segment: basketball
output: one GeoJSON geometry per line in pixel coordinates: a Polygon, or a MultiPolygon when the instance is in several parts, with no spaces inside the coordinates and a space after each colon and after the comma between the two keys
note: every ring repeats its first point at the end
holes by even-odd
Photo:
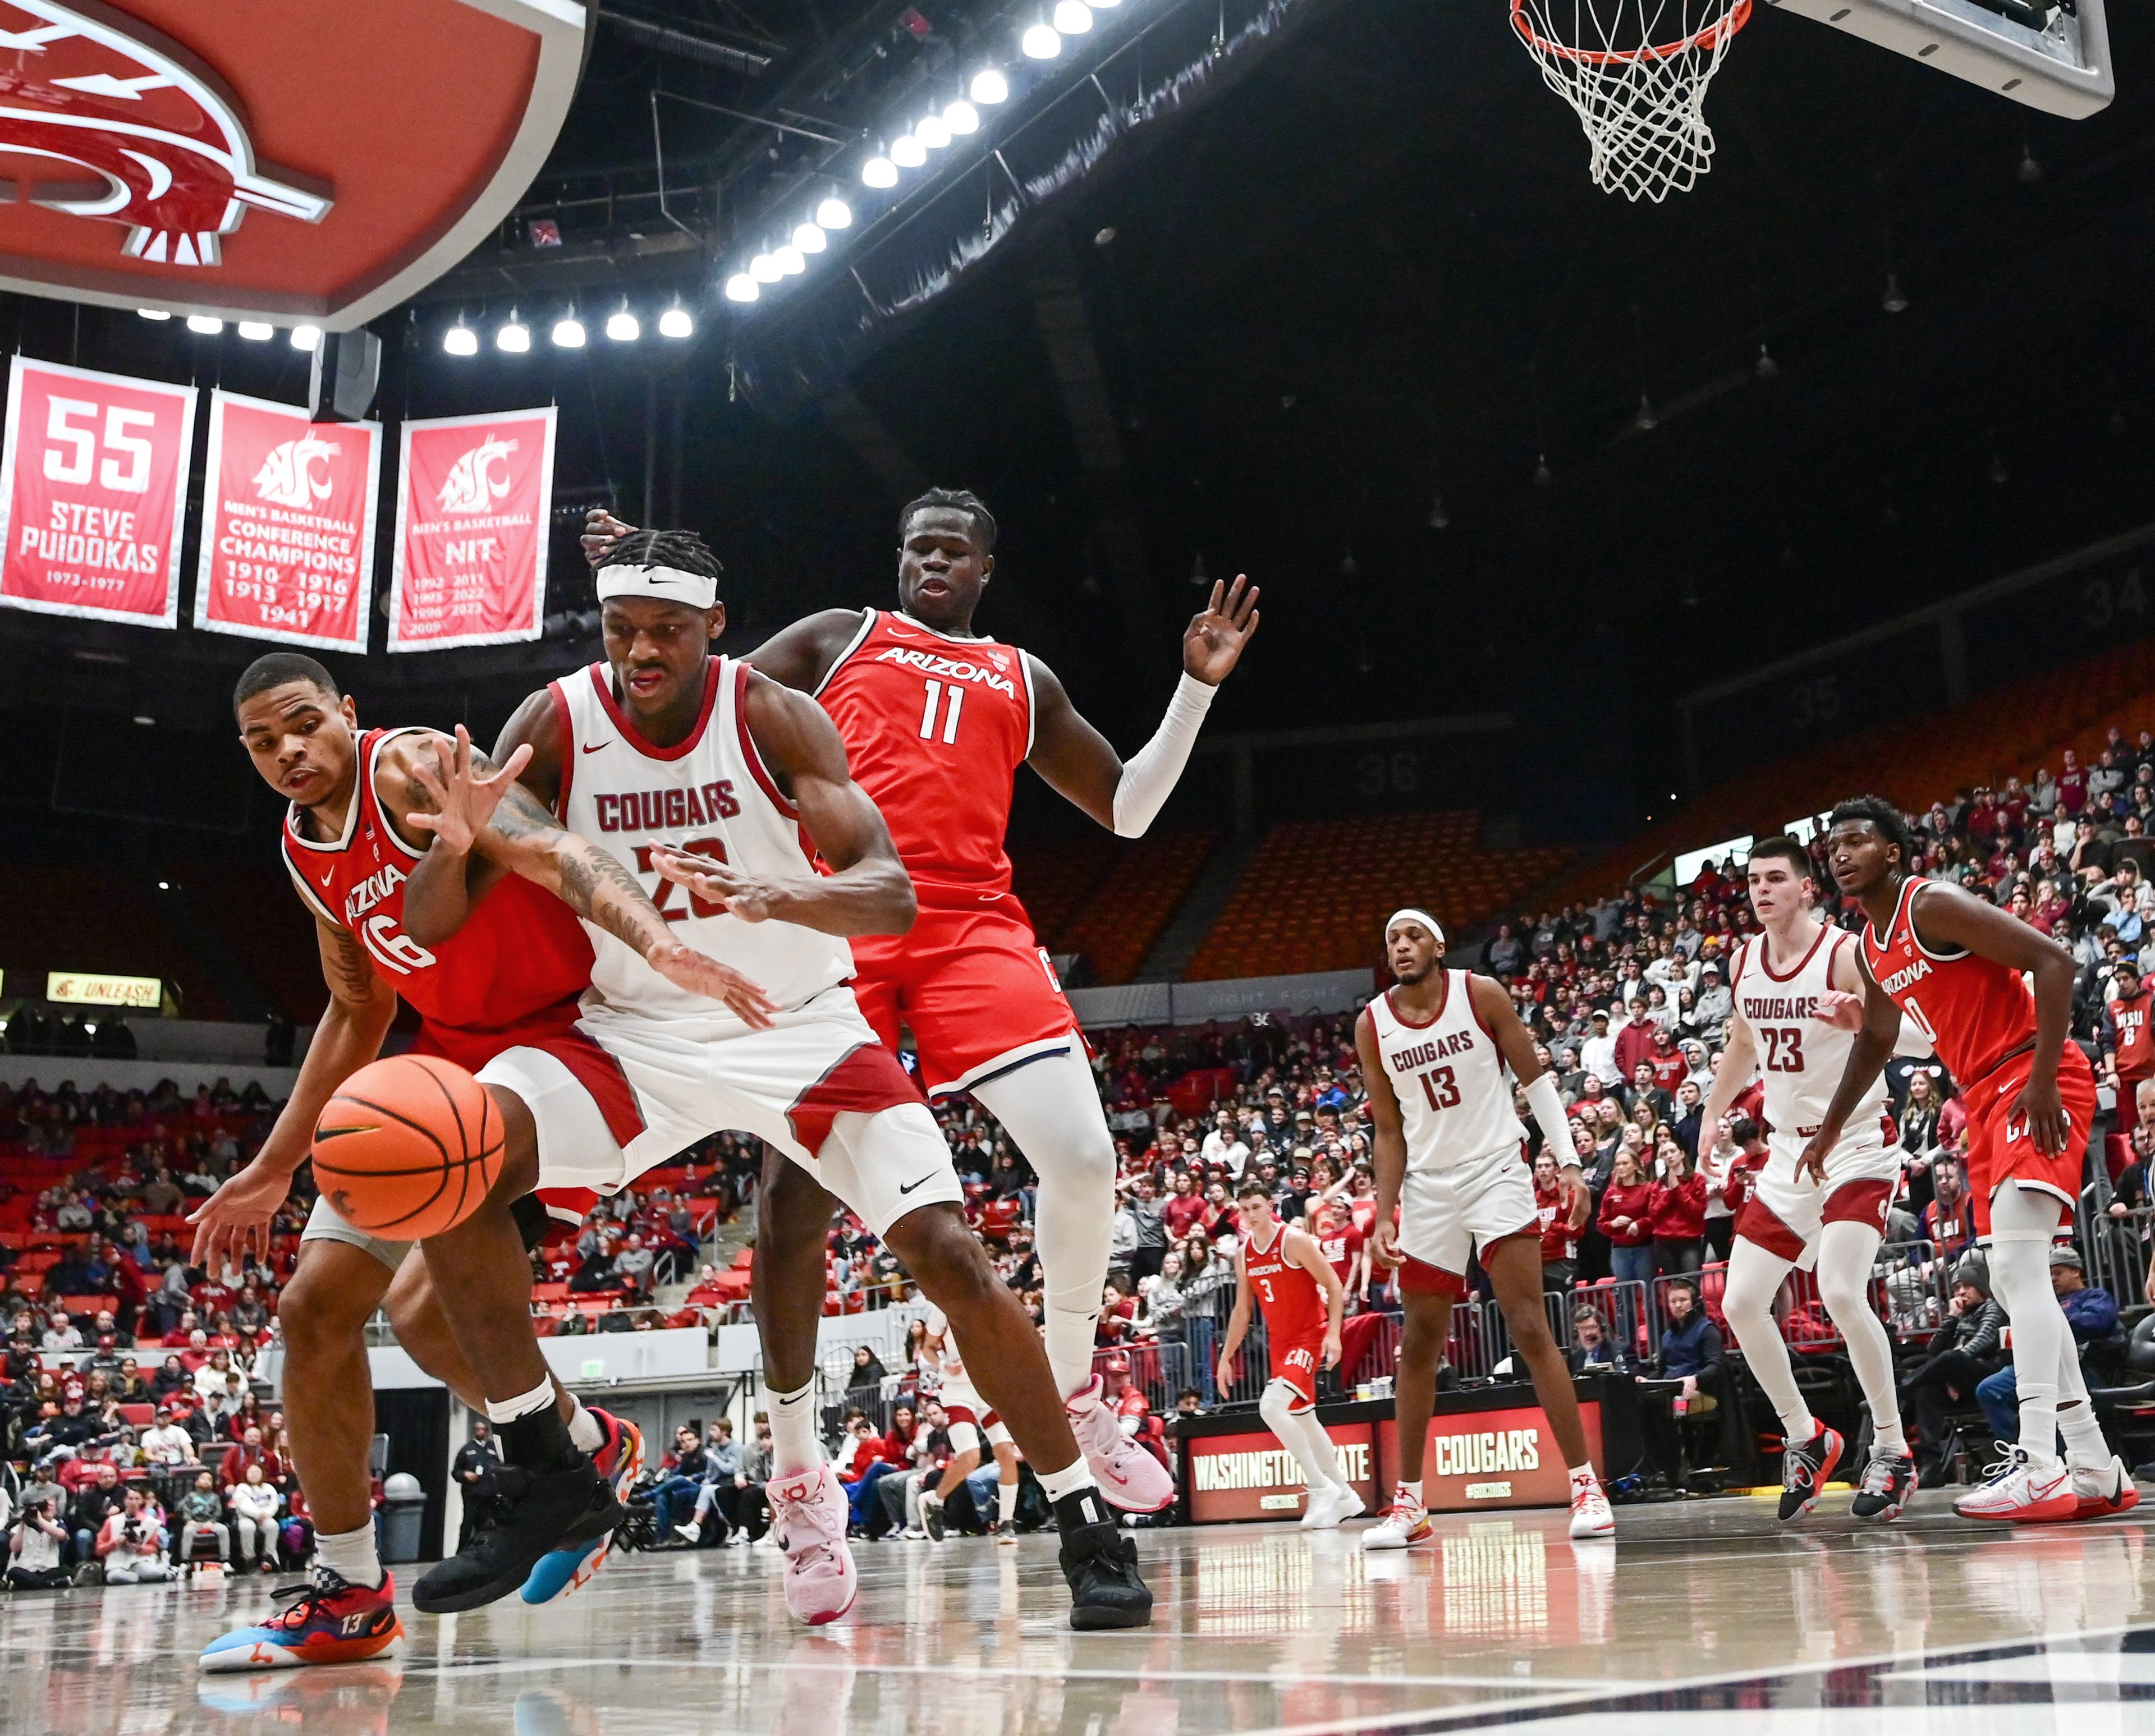
{"type": "Polygon", "coordinates": [[[485,1090],[471,1074],[443,1059],[404,1054],[376,1061],[352,1075],[324,1107],[315,1131],[312,1154],[317,1187],[347,1223],[371,1234],[396,1240],[422,1240],[454,1228],[484,1198],[500,1172],[504,1136],[502,1121],[485,1090]]]}

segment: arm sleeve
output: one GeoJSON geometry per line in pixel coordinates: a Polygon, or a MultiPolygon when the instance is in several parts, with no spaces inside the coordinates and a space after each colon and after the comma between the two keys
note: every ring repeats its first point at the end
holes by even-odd
{"type": "Polygon", "coordinates": [[[1156,734],[1124,765],[1113,801],[1113,831],[1129,839],[1143,835],[1171,793],[1185,765],[1217,689],[1186,673],[1182,676],[1156,734]]]}
{"type": "Polygon", "coordinates": [[[1539,1130],[1545,1146],[1559,1167],[1579,1167],[1579,1161],[1571,1138],[1570,1128],[1554,1079],[1545,1072],[1524,1088],[1524,1093],[1528,1107],[1539,1130]]]}

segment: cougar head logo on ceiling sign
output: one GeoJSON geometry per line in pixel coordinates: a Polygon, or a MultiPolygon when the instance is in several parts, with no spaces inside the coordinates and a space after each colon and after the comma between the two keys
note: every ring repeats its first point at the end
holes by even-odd
{"type": "Polygon", "coordinates": [[[372,0],[366,6],[292,6],[284,0],[0,0],[0,287],[81,300],[353,328],[449,269],[493,229],[530,183],[557,134],[581,69],[586,36],[586,0],[372,0]]]}

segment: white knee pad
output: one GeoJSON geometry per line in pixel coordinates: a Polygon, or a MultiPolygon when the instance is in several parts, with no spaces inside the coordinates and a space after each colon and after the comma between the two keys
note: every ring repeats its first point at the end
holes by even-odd
{"type": "Polygon", "coordinates": [[[1722,1314],[1734,1329],[1740,1345],[1750,1355],[1769,1336],[1779,1337],[1771,1308],[1793,1263],[1739,1237],[1732,1248],[1722,1301],[1722,1314]]]}
{"type": "Polygon", "coordinates": [[[1259,1407],[1261,1417],[1275,1434],[1282,1434],[1296,1414],[1296,1407],[1301,1395],[1286,1381],[1274,1381],[1268,1383],[1261,1396],[1259,1407]]]}
{"type": "Polygon", "coordinates": [[[1830,1316],[1846,1330],[1846,1321],[1857,1314],[1869,1311],[1868,1285],[1882,1237],[1868,1223],[1838,1221],[1824,1225],[1820,1240],[1815,1274],[1820,1297],[1830,1316]]]}

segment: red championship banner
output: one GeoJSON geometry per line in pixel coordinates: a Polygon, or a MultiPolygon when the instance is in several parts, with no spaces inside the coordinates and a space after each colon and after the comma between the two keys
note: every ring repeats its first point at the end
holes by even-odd
{"type": "Polygon", "coordinates": [[[551,408],[404,423],[387,649],[404,651],[535,640],[540,635],[545,599],[556,411],[551,408]]]}
{"type": "Polygon", "coordinates": [[[13,357],[0,475],[0,605],[170,628],[176,624],[180,551],[197,391],[192,387],[173,386],[34,360],[13,357]]]}
{"type": "Polygon", "coordinates": [[[374,566],[374,514],[380,469],[381,428],[373,422],[315,424],[304,409],[215,391],[212,394],[203,517],[193,619],[198,628],[306,646],[365,653],[374,566]]]}

